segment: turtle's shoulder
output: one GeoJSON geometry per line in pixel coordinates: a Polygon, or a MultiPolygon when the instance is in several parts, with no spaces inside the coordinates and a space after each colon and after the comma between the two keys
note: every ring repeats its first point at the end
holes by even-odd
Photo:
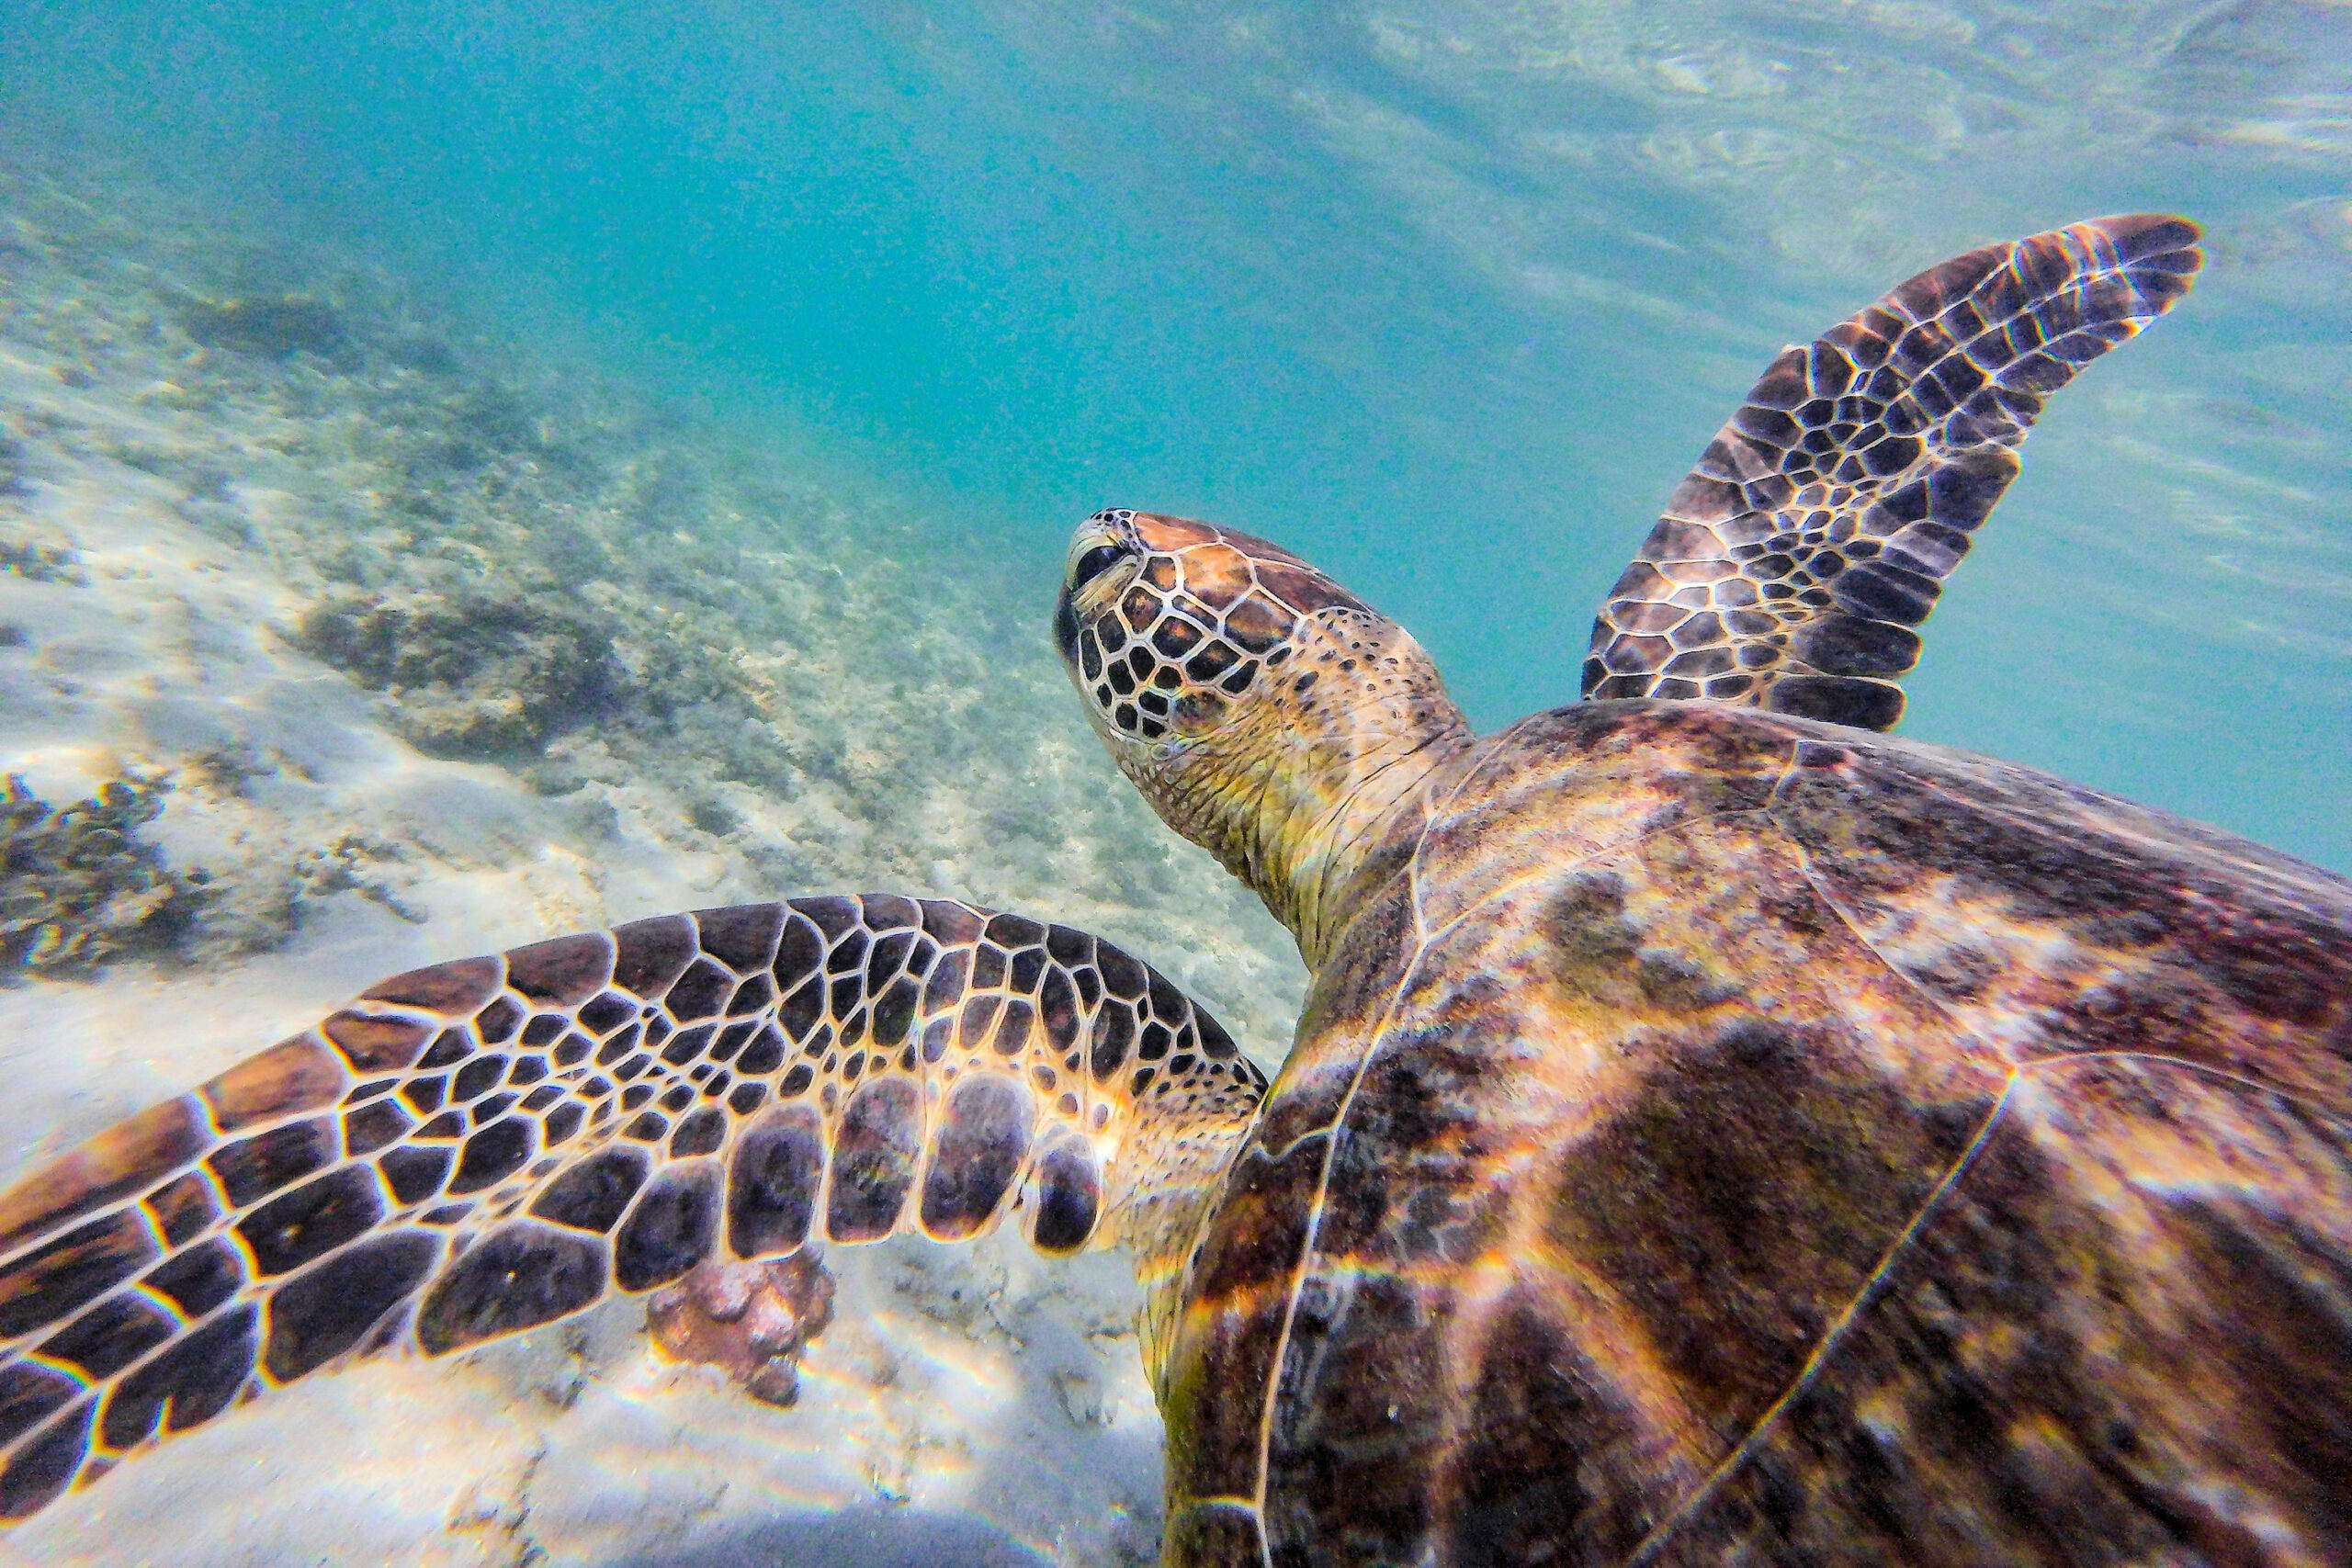
{"type": "Polygon", "coordinates": [[[1509,890],[1529,886],[1531,871],[1580,861],[1650,835],[1706,819],[1767,810],[1806,732],[1822,728],[1754,710],[1713,704],[1634,700],[1576,704],[1529,716],[1478,743],[1432,777],[1418,803],[1389,824],[1387,840],[1369,861],[1368,883],[1408,874],[1422,919],[1434,923],[1505,915],[1509,890]]]}

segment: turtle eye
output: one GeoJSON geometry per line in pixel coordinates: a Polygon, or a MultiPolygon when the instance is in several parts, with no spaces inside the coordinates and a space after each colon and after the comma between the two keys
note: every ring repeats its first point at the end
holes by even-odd
{"type": "Polygon", "coordinates": [[[1126,552],[1117,545],[1104,544],[1089,550],[1080,558],[1072,570],[1070,584],[1072,592],[1078,591],[1122,559],[1126,552]]]}

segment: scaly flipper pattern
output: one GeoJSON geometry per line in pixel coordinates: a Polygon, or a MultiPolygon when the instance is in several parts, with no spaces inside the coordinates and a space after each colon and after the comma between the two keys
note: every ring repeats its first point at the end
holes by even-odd
{"type": "Polygon", "coordinates": [[[1212,1018],[1145,964],[1084,932],[956,903],[872,895],[805,898],[667,917],[418,970],[381,983],[311,1030],[102,1134],[0,1194],[0,1518],[21,1518],[138,1450],[334,1361],[391,1348],[446,1354],[672,1282],[706,1258],[781,1258],[814,1239],[851,1244],[915,1230],[943,1242],[979,1235],[1018,1206],[1032,1243],[1051,1254],[1125,1241],[1163,1318],[1224,1158],[1258,1108],[1265,1080],[1212,1018]]]}
{"type": "Polygon", "coordinates": [[[1955,257],[1916,277],[1810,344],[1783,351],[1669,499],[1665,513],[1597,616],[1582,683],[1587,698],[1712,698],[1880,731],[1893,728],[1905,705],[1898,682],[1921,654],[1917,626],[2019,467],[2017,450],[2051,393],[2184,297],[2202,262],[2197,226],[2176,217],[2140,215],[2094,220],[1955,257]]]}

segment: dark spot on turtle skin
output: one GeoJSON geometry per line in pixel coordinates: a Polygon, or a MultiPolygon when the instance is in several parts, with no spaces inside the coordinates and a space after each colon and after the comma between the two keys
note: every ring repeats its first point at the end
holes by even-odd
{"type": "Polygon", "coordinates": [[[1541,915],[1541,929],[1558,957],[1564,980],[1586,989],[1598,976],[1610,976],[1634,964],[1640,953],[1641,932],[1625,916],[1625,884],[1621,874],[1607,871],[1578,871],[1568,877],[1541,915]]]}
{"type": "Polygon", "coordinates": [[[476,1100],[500,1082],[508,1065],[508,1057],[497,1055],[476,1056],[456,1074],[450,1082],[450,1100],[456,1103],[463,1103],[476,1100]]]}
{"type": "Polygon", "coordinates": [[[281,1286],[269,1300],[269,1332],[263,1355],[263,1365],[273,1379],[282,1383],[300,1377],[359,1345],[366,1334],[417,1289],[440,1254],[439,1243],[431,1236],[413,1233],[385,1235],[353,1247],[281,1286]]]}
{"type": "Polygon", "coordinates": [[[943,900],[921,900],[919,906],[922,927],[929,937],[943,947],[967,945],[976,941],[984,926],[986,918],[960,905],[943,900]]]}
{"type": "Polygon", "coordinates": [[[773,1110],[739,1139],[730,1160],[727,1203],[729,1245],[737,1258],[748,1260],[796,1252],[806,1242],[822,1183],[824,1154],[821,1120],[811,1106],[786,1106],[773,1110]]]}
{"type": "Polygon", "coordinates": [[[568,1141],[578,1130],[585,1115],[585,1108],[577,1103],[565,1103],[558,1106],[547,1115],[544,1124],[543,1146],[552,1149],[568,1141]]]}
{"type": "Polygon", "coordinates": [[[415,1063],[416,1071],[426,1071],[446,1066],[463,1060],[476,1049],[475,1040],[464,1030],[449,1029],[442,1032],[434,1041],[431,1046],[415,1063]]]}
{"type": "Polygon", "coordinates": [[[726,1114],[714,1106],[705,1106],[684,1118],[672,1134],[670,1153],[673,1159],[717,1152],[723,1142],[727,1125],[726,1114]]]}
{"type": "Polygon", "coordinates": [[[650,1000],[662,996],[697,954],[698,942],[693,923],[684,916],[668,916],[625,924],[613,931],[616,952],[612,984],[650,1000]]]}
{"type": "MultiPolygon", "coordinates": [[[[599,1038],[637,1018],[637,1005],[627,998],[605,991],[583,1005],[578,1015],[579,1025],[599,1038]]],[[[525,1037],[526,1044],[543,1044],[553,1041],[562,1032],[563,1021],[560,1015],[548,1014],[534,1020],[525,1037]]],[[[486,1041],[492,1038],[486,1029],[483,1035],[486,1041]]]]}
{"type": "MultiPolygon", "coordinates": [[[[1227,1506],[1193,1504],[1178,1507],[1168,1521],[1166,1549],[1168,1562],[1207,1564],[1253,1564],[1266,1561],[1266,1548],[1255,1514],[1227,1506]]],[[[1289,1568],[1289,1559],[1278,1557],[1274,1560],[1289,1568]]]]}
{"type": "Polygon", "coordinates": [[[708,958],[697,957],[671,987],[664,999],[672,1017],[684,1023],[718,1016],[739,984],[733,975],[708,958]]]}
{"type": "Polygon", "coordinates": [[[991,1074],[963,1077],[947,1093],[933,1139],[932,1158],[923,1184],[920,1212],[923,1231],[936,1240],[953,1241],[975,1235],[996,1213],[1027,1154],[1035,1112],[1029,1094],[1011,1080],[991,1074]]]}
{"type": "Polygon", "coordinates": [[[2302,1178],[2288,1150],[2314,1137],[2351,1153],[2343,1123],[2249,1085],[2170,1064],[2113,1059],[2042,1069],[2049,1098],[2018,1100],[1877,1283],[1838,1343],[1703,1503],[1662,1544],[1666,1562],[1737,1561],[1766,1549],[1793,1562],[1849,1555],[1855,1541],[1898,1541],[1900,1561],[1951,1568],[1985,1562],[2268,1562],[2281,1540],[2341,1541],[2352,1526],[2352,1435],[2342,1421],[2352,1335],[2352,1233],[2333,1214],[2315,1226],[2293,1215],[2302,1178]],[[2188,1146],[2226,1131],[2269,1190],[2116,1182],[2116,1176],[2170,1139],[2188,1146]],[[2213,1506],[2215,1475],[2227,1474],[2235,1502],[2213,1506]],[[2117,1221],[2154,1245],[2118,1247],[2117,1221]]]}
{"type": "Polygon", "coordinates": [[[1648,1487],[1596,1485],[1607,1473],[1576,1461],[1578,1456],[1638,1454],[1645,1433],[1641,1420],[1616,1398],[1611,1381],[1581,1350],[1560,1303],[1522,1285],[1497,1307],[1471,1385],[1470,1406],[1460,1445],[1447,1455],[1442,1480],[1442,1560],[1470,1565],[1623,1562],[1629,1557],[1650,1526],[1648,1487]]]}
{"type": "Polygon", "coordinates": [[[344,1119],[345,1152],[353,1156],[368,1156],[399,1140],[416,1123],[394,1100],[378,1100],[347,1113],[344,1119]]]}
{"type": "Polygon", "coordinates": [[[1342,1283],[1314,1271],[1299,1284],[1276,1391],[1268,1452],[1266,1529],[1277,1554],[1326,1550],[1345,1562],[1424,1562],[1436,1514],[1430,1482],[1447,1447],[1446,1376],[1437,1320],[1419,1289],[1407,1279],[1377,1269],[1358,1269],[1342,1283]],[[1384,1371],[1378,1379],[1351,1375],[1375,1359],[1384,1371]]]}
{"type": "Polygon", "coordinates": [[[64,1490],[86,1459],[94,1405],[85,1402],[8,1457],[0,1472],[0,1517],[21,1520],[43,1508],[64,1490]]]}
{"type": "Polygon", "coordinates": [[[990,1042],[991,1048],[1000,1056],[1009,1058],[1019,1056],[1027,1047],[1035,1021],[1035,1008],[1028,1001],[1016,998],[1006,1002],[990,1042]]]}
{"type": "Polygon", "coordinates": [[[602,1239],[520,1222],[504,1226],[478,1240],[438,1278],[419,1309],[416,1328],[418,1342],[428,1354],[437,1355],[550,1322],[592,1305],[605,1294],[608,1248],[602,1239]]]}

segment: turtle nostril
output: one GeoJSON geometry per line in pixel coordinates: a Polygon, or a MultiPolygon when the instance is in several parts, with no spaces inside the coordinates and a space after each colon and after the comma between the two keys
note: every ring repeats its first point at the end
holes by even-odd
{"type": "Polygon", "coordinates": [[[1070,587],[1073,592],[1083,587],[1120,560],[1126,553],[1119,546],[1105,544],[1087,551],[1079,559],[1072,570],[1070,587]]]}

